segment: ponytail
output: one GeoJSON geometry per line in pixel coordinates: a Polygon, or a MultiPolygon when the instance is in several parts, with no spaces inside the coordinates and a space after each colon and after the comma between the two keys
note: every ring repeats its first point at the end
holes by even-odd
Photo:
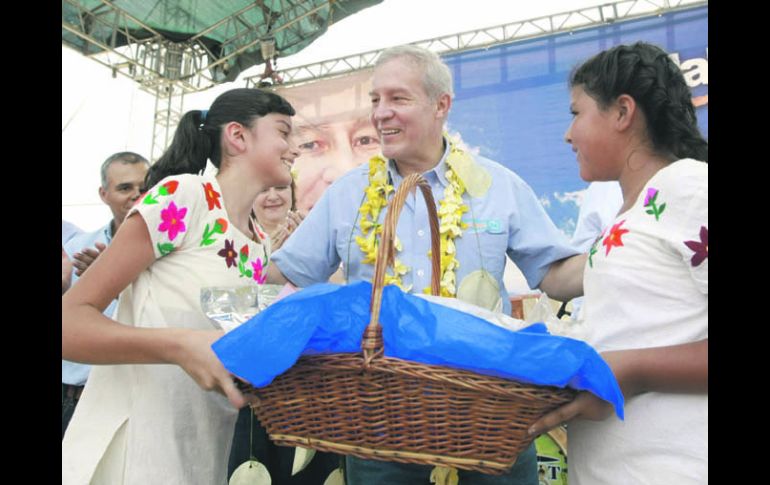
{"type": "Polygon", "coordinates": [[[206,130],[205,119],[202,111],[193,110],[184,114],[179,123],[171,144],[157,162],[150,167],[145,179],[145,190],[148,190],[164,178],[172,175],[185,174],[202,174],[206,167],[206,164],[212,153],[212,142],[211,137],[212,131],[218,134],[218,130],[206,130]]]}

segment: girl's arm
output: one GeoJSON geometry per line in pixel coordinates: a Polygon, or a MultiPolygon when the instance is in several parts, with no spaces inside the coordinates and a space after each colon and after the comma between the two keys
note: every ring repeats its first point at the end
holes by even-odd
{"type": "Polygon", "coordinates": [[[179,365],[205,390],[220,390],[238,408],[245,404],[245,398],[235,386],[230,375],[209,346],[223,334],[215,330],[208,331],[174,328],[140,328],[121,324],[105,316],[101,313],[115,297],[154,262],[155,258],[148,229],[140,216],[132,215],[122,225],[110,245],[73,287],[62,298],[62,358],[84,363],[103,364],[169,363],[179,365]]]}
{"type": "MultiPolygon", "coordinates": [[[[683,393],[708,394],[708,338],[697,342],[678,345],[643,349],[634,349],[606,352],[601,354],[610,366],[622,390],[625,400],[646,392],[683,393]]],[[[580,392],[575,400],[549,413],[536,422],[530,429],[530,434],[541,434],[572,419],[604,420],[612,414],[612,405],[588,392],[580,392]]]]}

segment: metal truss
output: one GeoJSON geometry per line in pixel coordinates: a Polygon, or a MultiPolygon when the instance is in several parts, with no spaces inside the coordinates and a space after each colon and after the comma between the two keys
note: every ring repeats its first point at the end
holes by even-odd
{"type": "MultiPolygon", "coordinates": [[[[440,54],[454,53],[483,48],[515,41],[552,35],[558,33],[575,31],[651,15],[660,15],[674,11],[708,5],[708,1],[696,0],[623,0],[597,6],[515,22],[415,42],[411,44],[426,48],[440,54]]],[[[285,69],[279,71],[285,86],[299,84],[321,79],[333,77],[372,67],[380,51],[376,50],[285,69]]],[[[245,77],[246,87],[254,87],[259,84],[260,76],[245,77]]]]}
{"type": "MultiPolygon", "coordinates": [[[[111,69],[114,77],[120,74],[130,78],[156,97],[156,113],[154,122],[152,160],[166,147],[182,114],[183,94],[205,90],[224,81],[228,72],[237,62],[237,57],[249,50],[258,50],[259,41],[282,32],[281,49],[288,49],[312,37],[314,33],[326,27],[326,18],[318,14],[331,8],[332,0],[320,4],[303,0],[280,0],[281,16],[292,20],[275,27],[272,22],[277,14],[265,6],[263,1],[257,1],[208,27],[199,33],[181,42],[170,41],[163,34],[107,0],[102,0],[96,8],[87,8],[78,0],[63,0],[62,38],[67,40],[66,44],[99,63],[111,69]],[[254,9],[259,9],[266,22],[255,24],[253,20],[255,14],[254,9]],[[226,39],[221,42],[212,41],[212,37],[226,39]],[[304,25],[299,22],[309,19],[304,25]]],[[[190,15],[182,10],[169,15],[190,15]]]]}
{"type": "Polygon", "coordinates": [[[157,87],[165,87],[170,80],[186,93],[204,90],[222,82],[238,56],[249,50],[255,50],[264,38],[281,33],[286,37],[280,48],[285,50],[307,40],[310,33],[325,26],[325,20],[318,14],[331,8],[330,2],[318,3],[299,0],[281,0],[281,16],[293,19],[274,28],[270,21],[258,24],[253,23],[254,10],[258,9],[268,18],[276,14],[265,7],[264,2],[257,1],[210,26],[186,40],[179,42],[168,40],[163,34],[106,0],[98,8],[87,8],[77,0],[62,0],[67,12],[62,21],[63,38],[69,33],[67,45],[75,47],[83,54],[113,70],[113,75],[120,73],[139,83],[142,88],[154,93],[157,87]],[[299,23],[308,18],[313,26],[310,31],[299,23]],[[221,42],[212,41],[213,37],[226,39],[221,42]]]}

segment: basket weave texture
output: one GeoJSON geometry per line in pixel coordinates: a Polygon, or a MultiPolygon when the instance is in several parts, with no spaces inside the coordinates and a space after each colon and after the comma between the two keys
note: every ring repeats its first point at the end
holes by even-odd
{"type": "Polygon", "coordinates": [[[394,259],[393,243],[397,221],[406,198],[415,187],[419,187],[426,201],[431,232],[432,275],[431,286],[434,296],[439,293],[439,231],[434,199],[427,183],[419,174],[412,174],[403,180],[388,206],[374,274],[371,308],[371,319],[362,339],[362,353],[304,356],[290,369],[264,388],[249,390],[260,398],[252,407],[273,441],[280,445],[299,446],[369,459],[431,465],[440,465],[492,474],[502,474],[515,463],[517,455],[532,442],[526,431],[539,417],[574,398],[573,390],[526,384],[467,371],[385,357],[379,318],[385,269],[394,259]]]}

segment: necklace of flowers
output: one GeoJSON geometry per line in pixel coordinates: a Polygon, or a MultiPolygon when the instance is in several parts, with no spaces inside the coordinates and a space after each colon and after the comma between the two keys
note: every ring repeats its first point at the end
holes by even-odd
{"type": "MultiPolygon", "coordinates": [[[[446,162],[448,167],[445,173],[448,184],[444,190],[444,197],[440,200],[438,209],[440,240],[440,296],[454,297],[456,293],[456,270],[461,266],[456,256],[455,238],[460,237],[467,224],[461,221],[462,214],[469,210],[462,197],[466,190],[465,185],[453,169],[453,161],[467,156],[451,137],[444,134],[450,146],[446,162]]],[[[387,204],[388,196],[395,188],[388,182],[387,169],[387,160],[381,155],[376,155],[369,160],[369,184],[365,189],[365,200],[359,208],[362,235],[354,239],[364,255],[362,263],[375,265],[379,238],[383,229],[382,224],[378,222],[380,214],[387,204]]],[[[397,284],[403,291],[410,291],[412,286],[404,287],[400,278],[411,269],[395,258],[392,274],[386,273],[384,284],[397,284]]],[[[402,251],[402,245],[396,236],[394,243],[396,251],[402,251]]],[[[430,287],[425,287],[423,293],[430,294],[430,287]]],[[[430,250],[427,257],[431,257],[430,250]]]]}

